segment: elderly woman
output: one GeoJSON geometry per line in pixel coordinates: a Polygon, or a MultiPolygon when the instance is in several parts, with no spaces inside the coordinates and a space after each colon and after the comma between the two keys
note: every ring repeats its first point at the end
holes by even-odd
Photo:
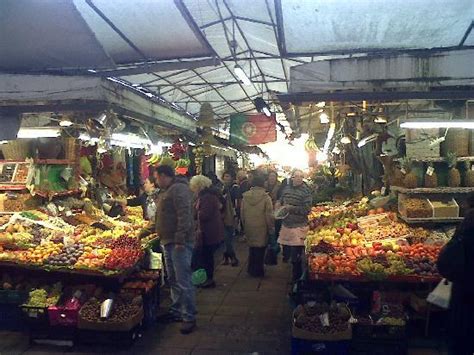
{"type": "Polygon", "coordinates": [[[191,178],[190,183],[190,189],[196,194],[195,211],[195,217],[197,224],[196,243],[200,257],[199,264],[206,270],[207,276],[207,281],[200,286],[206,288],[211,288],[215,287],[214,274],[214,255],[219,245],[223,241],[224,235],[224,226],[222,212],[224,206],[220,192],[218,190],[211,188],[212,182],[210,179],[202,175],[198,175],[191,178]]]}
{"type": "Polygon", "coordinates": [[[290,247],[290,256],[293,267],[292,269],[293,281],[296,282],[301,278],[303,271],[304,242],[308,231],[308,222],[307,217],[312,205],[312,197],[311,190],[303,180],[305,174],[300,170],[294,170],[289,183],[283,191],[277,207],[284,207],[288,215],[283,219],[278,241],[281,245],[290,247]]]}

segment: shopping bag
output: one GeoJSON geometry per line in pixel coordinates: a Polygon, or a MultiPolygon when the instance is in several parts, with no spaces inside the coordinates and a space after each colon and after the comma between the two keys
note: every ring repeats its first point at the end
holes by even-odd
{"type": "Polygon", "coordinates": [[[450,301],[451,295],[452,283],[445,279],[442,280],[431,293],[427,296],[427,302],[438,306],[444,309],[448,309],[450,301]]]}

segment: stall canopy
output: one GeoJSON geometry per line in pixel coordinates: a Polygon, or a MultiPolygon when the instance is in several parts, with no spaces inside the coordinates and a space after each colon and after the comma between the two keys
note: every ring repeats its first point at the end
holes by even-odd
{"type": "Polygon", "coordinates": [[[342,57],[358,52],[363,56],[372,51],[440,48],[474,45],[472,26],[474,5],[472,0],[363,0],[353,1],[227,0],[41,0],[2,0],[0,4],[0,70],[9,73],[36,71],[114,77],[138,90],[166,101],[174,108],[192,116],[198,115],[201,103],[210,102],[218,120],[225,120],[231,113],[256,111],[252,100],[261,96],[278,109],[278,94],[287,93],[291,67],[313,61],[342,57]],[[236,65],[240,66],[251,81],[251,85],[244,85],[233,70],[236,65]]]}

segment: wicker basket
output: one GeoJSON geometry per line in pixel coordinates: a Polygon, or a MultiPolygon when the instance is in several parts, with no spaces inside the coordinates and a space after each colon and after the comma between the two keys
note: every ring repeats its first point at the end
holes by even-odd
{"type": "Polygon", "coordinates": [[[446,157],[449,152],[455,153],[457,157],[463,157],[469,155],[469,151],[470,131],[466,129],[449,129],[448,133],[447,133],[445,142],[441,145],[442,155],[446,157]]]}
{"type": "Polygon", "coordinates": [[[7,143],[0,146],[4,157],[7,160],[15,160],[22,161],[26,159],[28,155],[29,151],[29,141],[22,139],[18,139],[16,140],[12,140],[7,143]]]}
{"type": "Polygon", "coordinates": [[[77,152],[77,142],[75,138],[64,138],[64,149],[65,159],[69,160],[74,161],[76,160],[77,152]]]}

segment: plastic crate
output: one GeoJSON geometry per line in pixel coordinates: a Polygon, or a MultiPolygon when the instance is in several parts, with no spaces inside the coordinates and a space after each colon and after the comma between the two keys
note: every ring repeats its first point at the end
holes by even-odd
{"type": "Polygon", "coordinates": [[[111,331],[101,331],[78,329],[76,337],[76,342],[80,344],[95,345],[103,345],[113,347],[128,347],[132,345],[141,335],[141,328],[137,326],[128,331],[113,332],[111,331]]]}
{"type": "Polygon", "coordinates": [[[28,293],[24,291],[10,290],[2,290],[4,289],[0,290],[0,304],[14,304],[18,305],[24,303],[28,297],[28,293]]]}
{"type": "Polygon", "coordinates": [[[23,318],[27,325],[31,328],[36,328],[49,327],[48,308],[40,307],[34,307],[22,305],[20,307],[22,312],[23,318]]]}
{"type": "Polygon", "coordinates": [[[374,325],[356,324],[353,327],[353,339],[368,340],[378,339],[385,340],[402,340],[406,339],[406,327],[404,326],[378,325],[374,325]]]}
{"type": "Polygon", "coordinates": [[[293,337],[291,341],[291,351],[292,355],[304,355],[308,354],[329,355],[348,355],[350,350],[350,341],[343,341],[325,342],[314,340],[307,340],[295,338],[293,337]]]}
{"type": "Polygon", "coordinates": [[[351,355],[407,355],[407,346],[406,342],[394,341],[385,341],[381,340],[367,341],[353,340],[350,350],[351,355]]]}
{"type": "Polygon", "coordinates": [[[19,331],[24,329],[23,315],[22,311],[19,307],[9,304],[0,304],[0,330],[15,331],[19,331]]]}

